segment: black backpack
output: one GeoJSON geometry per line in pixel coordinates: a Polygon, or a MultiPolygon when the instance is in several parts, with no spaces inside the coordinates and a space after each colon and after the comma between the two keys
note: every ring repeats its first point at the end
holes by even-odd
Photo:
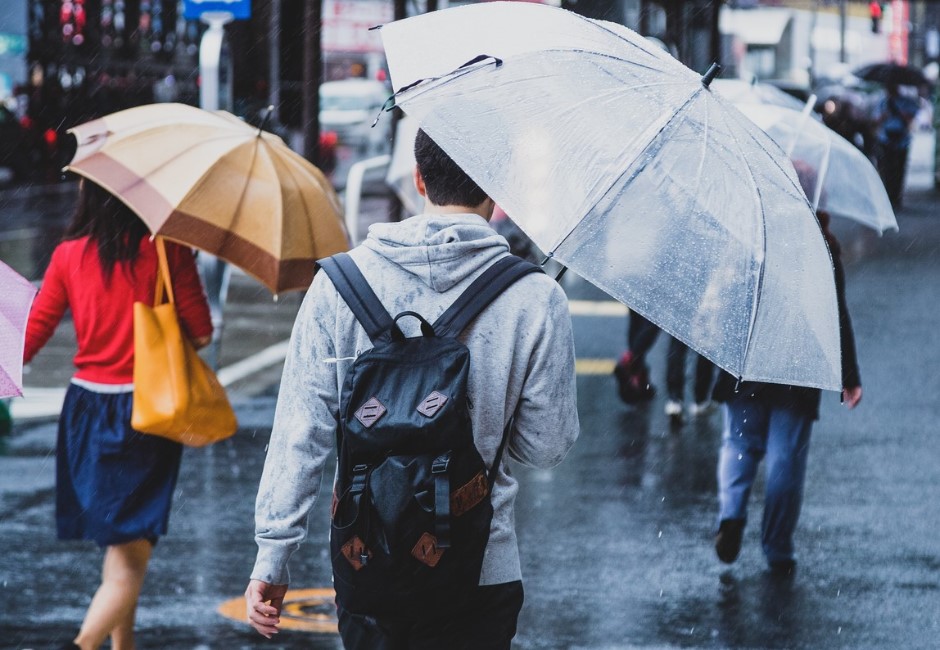
{"type": "Polygon", "coordinates": [[[349,612],[371,615],[412,615],[452,606],[478,584],[493,513],[490,495],[511,426],[506,425],[493,466],[488,471],[474,443],[467,390],[470,353],[455,336],[514,281],[540,268],[511,255],[500,259],[480,275],[432,326],[416,312],[405,311],[393,319],[384,308],[351,258],[344,253],[319,262],[375,346],[357,357],[346,374],[342,388],[337,432],[338,474],[332,505],[331,552],[337,603],[349,612]],[[396,322],[407,315],[419,319],[422,335],[406,339],[396,322]]]}

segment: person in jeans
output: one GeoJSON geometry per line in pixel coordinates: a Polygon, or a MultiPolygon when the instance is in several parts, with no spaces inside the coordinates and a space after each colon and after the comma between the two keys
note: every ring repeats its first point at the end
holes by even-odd
{"type": "MultiPolygon", "coordinates": [[[[306,535],[308,514],[319,494],[327,459],[334,446],[341,387],[353,359],[373,345],[324,272],[317,274],[305,298],[294,325],[255,509],[257,556],[246,593],[248,619],[256,631],[269,638],[278,631],[283,601],[289,585],[288,561],[306,535]]],[[[492,303],[459,336],[471,353],[468,391],[472,399],[471,421],[476,445],[487,466],[493,463],[506,424],[512,420],[506,455],[523,464],[546,469],[561,462],[579,434],[575,386],[573,338],[566,296],[557,283],[543,274],[531,274],[517,281],[492,303]]],[[[416,186],[426,200],[426,212],[401,222],[373,224],[365,241],[349,253],[390,315],[411,309],[433,322],[491,263],[510,254],[507,242],[488,225],[494,202],[421,130],[415,140],[416,186]]],[[[437,612],[416,611],[411,617],[389,619],[357,615],[338,606],[339,631],[345,647],[369,649],[430,648],[509,649],[523,602],[522,576],[513,513],[518,484],[504,461],[498,469],[491,497],[494,512],[478,588],[458,609],[445,602],[437,612]]],[[[415,318],[398,321],[408,337],[419,334],[415,318]]]]}
{"type": "MultiPolygon", "coordinates": [[[[726,372],[721,372],[712,397],[723,404],[724,423],[717,470],[719,510],[715,549],[721,562],[733,563],[738,557],[747,516],[749,495],[760,463],[766,457],[767,467],[761,537],[762,548],[771,574],[790,577],[797,567],[793,538],[800,514],[812,426],[819,414],[821,391],[817,389],[777,384],[738,381],[726,372]]],[[[853,332],[845,298],[844,273],[840,258],[840,246],[829,228],[829,214],[820,210],[817,214],[832,255],[838,302],[842,359],[843,404],[850,409],[855,408],[863,397],[853,332]]]]}

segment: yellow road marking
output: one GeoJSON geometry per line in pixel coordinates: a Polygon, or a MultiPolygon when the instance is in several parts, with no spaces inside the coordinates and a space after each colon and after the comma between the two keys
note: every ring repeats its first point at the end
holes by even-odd
{"type": "Polygon", "coordinates": [[[613,372],[616,362],[614,359],[595,359],[576,359],[575,366],[576,374],[581,375],[601,375],[610,374],[613,372]]]}
{"type": "MultiPolygon", "coordinates": [[[[288,590],[282,609],[280,628],[294,630],[324,633],[337,633],[337,619],[335,615],[335,591],[330,588],[288,590]]],[[[225,617],[247,625],[246,602],[243,596],[223,602],[217,609],[218,613],[225,617]]]]}
{"type": "Polygon", "coordinates": [[[569,300],[569,311],[572,316],[586,316],[619,317],[626,316],[629,311],[625,305],[617,301],[610,300],[604,301],[576,300],[569,300]]]}

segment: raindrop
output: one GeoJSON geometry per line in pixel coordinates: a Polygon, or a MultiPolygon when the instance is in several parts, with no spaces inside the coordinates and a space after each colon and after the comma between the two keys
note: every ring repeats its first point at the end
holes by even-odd
{"type": "Polygon", "coordinates": [[[658,538],[662,538],[662,534],[663,534],[661,530],[658,533],[658,538]]]}
{"type": "Polygon", "coordinates": [[[837,597],[841,595],[841,589],[838,589],[837,592],[837,597]]]}
{"type": "Polygon", "coordinates": [[[839,628],[838,626],[837,634],[841,634],[842,629],[841,625],[839,628]]]}
{"type": "Polygon", "coordinates": [[[660,597],[663,597],[664,593],[664,590],[661,589],[660,592],[660,597]]]}
{"type": "Polygon", "coordinates": [[[738,454],[738,460],[743,460],[743,454],[738,454]]]}
{"type": "Polygon", "coordinates": [[[661,502],[665,502],[665,498],[666,499],[664,495],[661,499],[661,502]]]}

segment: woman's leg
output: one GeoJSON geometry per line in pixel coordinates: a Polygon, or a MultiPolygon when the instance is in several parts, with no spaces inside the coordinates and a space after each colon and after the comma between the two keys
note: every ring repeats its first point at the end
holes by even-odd
{"type": "Polygon", "coordinates": [[[102,581],[90,605],[78,636],[74,641],[84,650],[93,650],[99,647],[108,636],[112,636],[112,650],[134,650],[133,630],[135,610],[153,547],[148,540],[137,540],[124,544],[108,546],[103,563],[102,581]]]}

